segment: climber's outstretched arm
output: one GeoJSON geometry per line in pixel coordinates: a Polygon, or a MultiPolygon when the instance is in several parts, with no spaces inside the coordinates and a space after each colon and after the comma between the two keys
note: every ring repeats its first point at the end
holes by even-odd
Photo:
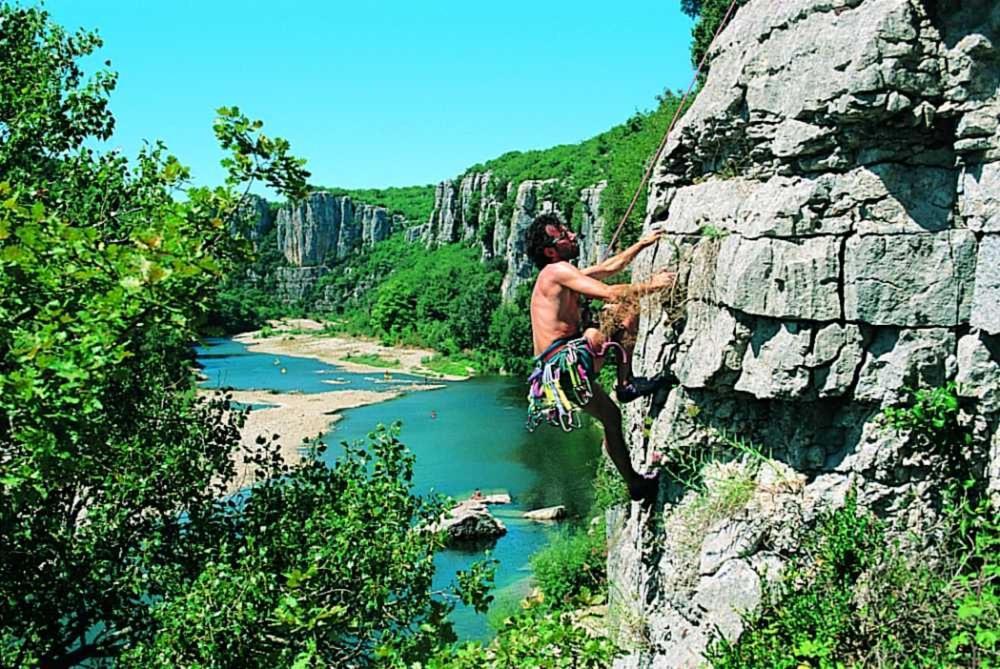
{"type": "Polygon", "coordinates": [[[587,297],[599,299],[605,302],[615,302],[633,296],[640,296],[668,288],[675,282],[675,274],[668,272],[661,272],[652,276],[648,282],[640,284],[626,284],[608,285],[589,276],[583,271],[579,270],[568,263],[557,263],[546,268],[549,273],[550,280],[570,290],[587,297]]]}
{"type": "Polygon", "coordinates": [[[592,266],[580,270],[584,275],[596,279],[603,279],[614,275],[625,269],[635,258],[640,251],[656,243],[662,234],[662,230],[657,230],[646,235],[637,242],[620,253],[592,266]]]}

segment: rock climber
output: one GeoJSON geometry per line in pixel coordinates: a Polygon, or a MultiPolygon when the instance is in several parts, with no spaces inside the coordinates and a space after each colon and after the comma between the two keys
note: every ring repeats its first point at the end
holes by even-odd
{"type": "Polygon", "coordinates": [[[606,451],[627,485],[631,499],[651,505],[658,492],[658,474],[643,476],[634,470],[623,438],[621,411],[596,381],[608,350],[614,347],[618,354],[616,398],[623,404],[648,395],[670,384],[672,377],[664,372],[650,378],[633,377],[629,363],[631,352],[621,346],[622,335],[635,333],[638,323],[637,313],[619,315],[618,323],[622,325],[616,332],[607,333],[581,322],[580,296],[598,299],[613,306],[630,301],[637,306],[636,297],[670,288],[677,278],[674,273],[660,272],[643,284],[608,285],[601,280],[623,271],[642,250],[656,243],[661,232],[650,233],[622,252],[593,266],[579,269],[569,262],[579,257],[578,237],[552,212],[537,216],[526,232],[526,252],[540,270],[531,295],[530,311],[534,350],[534,369],[529,379],[529,430],[544,422],[569,430],[580,426],[579,413],[581,409],[599,420],[604,426],[606,451]]]}

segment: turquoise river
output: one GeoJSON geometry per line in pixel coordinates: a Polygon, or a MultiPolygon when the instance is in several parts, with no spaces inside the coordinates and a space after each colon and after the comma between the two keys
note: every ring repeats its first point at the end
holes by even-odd
{"type": "MultiPolygon", "coordinates": [[[[455,572],[488,552],[499,561],[495,593],[500,601],[527,595],[531,580],[530,556],[546,545],[559,528],[524,520],[520,514],[529,509],[564,504],[572,519],[586,514],[592,499],[592,476],[600,450],[600,433],[592,428],[569,434],[545,426],[530,434],[524,429],[525,389],[518,378],[489,376],[444,384],[442,389],[409,393],[388,401],[344,411],[325,438],[332,447],[324,455],[332,463],[338,453],[340,442],[360,440],[378,424],[402,421],[401,439],[415,455],[414,486],[416,493],[440,492],[458,499],[468,497],[477,487],[485,493],[509,493],[513,504],[491,508],[509,531],[492,546],[440,552],[436,559],[438,587],[453,581],[455,572]]],[[[206,386],[307,393],[341,390],[383,390],[424,380],[396,373],[388,383],[380,372],[354,373],[313,359],[249,352],[243,344],[226,339],[212,339],[197,349],[199,360],[207,377],[206,386]]],[[[485,639],[493,634],[485,617],[460,605],[452,615],[460,639],[485,639]]]]}

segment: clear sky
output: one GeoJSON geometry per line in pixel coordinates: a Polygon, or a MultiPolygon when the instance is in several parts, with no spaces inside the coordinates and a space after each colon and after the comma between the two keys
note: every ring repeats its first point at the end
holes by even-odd
{"type": "Polygon", "coordinates": [[[458,2],[271,0],[46,0],[43,5],[63,26],[96,28],[106,42],[99,60],[110,59],[121,80],[111,102],[118,126],[112,145],[133,156],[143,139],[161,139],[193,171],[196,182],[207,185],[221,180],[220,152],[210,129],[216,107],[233,104],[265,123],[265,132],[290,139],[293,153],[307,159],[313,184],[357,188],[435,183],[507,151],[543,148],[583,140],[655,105],[655,96],[665,89],[686,89],[692,75],[688,52],[691,20],[679,11],[679,0],[616,2],[520,0],[458,2]]]}

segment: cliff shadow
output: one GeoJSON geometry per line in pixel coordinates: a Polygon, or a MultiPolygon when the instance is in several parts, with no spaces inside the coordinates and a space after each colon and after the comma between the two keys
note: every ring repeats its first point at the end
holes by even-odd
{"type": "Polygon", "coordinates": [[[1000,5],[994,0],[922,0],[932,23],[939,32],[947,48],[952,49],[961,46],[963,52],[975,58],[969,60],[967,90],[971,98],[984,100],[994,95],[1000,85],[1000,54],[995,47],[1000,35],[1000,5]]]}

